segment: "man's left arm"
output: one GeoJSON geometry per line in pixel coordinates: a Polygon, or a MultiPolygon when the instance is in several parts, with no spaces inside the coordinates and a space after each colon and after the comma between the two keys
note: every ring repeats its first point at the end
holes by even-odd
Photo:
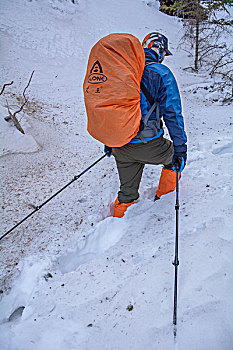
{"type": "Polygon", "coordinates": [[[161,82],[159,92],[160,111],[171,138],[173,142],[174,147],[174,151],[173,164],[180,163],[180,171],[182,171],[185,165],[187,156],[187,137],[184,128],[184,122],[182,112],[181,100],[179,90],[175,78],[173,74],[167,66],[163,66],[160,73],[161,78],[161,82]]]}

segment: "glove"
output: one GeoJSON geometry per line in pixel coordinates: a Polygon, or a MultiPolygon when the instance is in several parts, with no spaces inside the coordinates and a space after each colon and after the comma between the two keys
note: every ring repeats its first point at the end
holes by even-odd
{"type": "Polygon", "coordinates": [[[187,158],[187,152],[175,152],[172,161],[173,167],[173,171],[176,172],[181,173],[185,167],[187,158]]]}
{"type": "Polygon", "coordinates": [[[104,149],[105,154],[107,154],[107,157],[111,157],[112,153],[112,147],[106,146],[105,144],[104,149]]]}

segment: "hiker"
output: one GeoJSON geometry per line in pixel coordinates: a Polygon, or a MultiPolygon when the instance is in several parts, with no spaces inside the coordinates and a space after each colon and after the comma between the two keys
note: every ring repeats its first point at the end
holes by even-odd
{"type": "Polygon", "coordinates": [[[114,204],[114,217],[123,217],[127,208],[135,202],[139,197],[138,191],[143,171],[145,164],[163,165],[158,188],[155,196],[155,200],[159,200],[161,196],[174,190],[176,186],[176,171],[181,173],[185,167],[187,155],[187,138],[184,130],[184,126],[180,96],[177,84],[174,76],[170,69],[162,63],[166,56],[172,55],[168,48],[168,40],[164,35],[154,32],[147,35],[143,41],[142,45],[144,49],[146,62],[141,81],[140,104],[142,118],[139,130],[136,136],[132,138],[130,142],[120,147],[109,147],[105,145],[104,149],[108,156],[114,155],[119,175],[120,183],[120,189],[114,204]],[[143,120],[152,106],[153,101],[157,102],[157,106],[144,124],[143,120]],[[163,124],[161,118],[162,117],[169,132],[172,142],[164,137],[163,124]]]}

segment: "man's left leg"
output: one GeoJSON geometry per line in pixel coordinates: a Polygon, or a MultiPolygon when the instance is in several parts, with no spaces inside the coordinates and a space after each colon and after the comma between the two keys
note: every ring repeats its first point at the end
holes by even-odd
{"type": "Polygon", "coordinates": [[[114,217],[123,217],[125,212],[128,208],[134,201],[138,199],[139,195],[138,191],[141,179],[144,166],[142,163],[132,162],[126,162],[120,161],[116,158],[116,162],[119,175],[120,183],[120,189],[118,193],[118,196],[114,204],[114,217]]]}
{"type": "Polygon", "coordinates": [[[135,160],[135,153],[138,154],[134,146],[127,145],[119,148],[113,148],[113,155],[114,155],[118,171],[120,182],[120,189],[118,193],[118,196],[114,204],[114,216],[119,217],[123,217],[125,212],[131,204],[133,204],[135,200],[137,200],[139,196],[139,192],[138,191],[144,167],[144,164],[135,160]]]}

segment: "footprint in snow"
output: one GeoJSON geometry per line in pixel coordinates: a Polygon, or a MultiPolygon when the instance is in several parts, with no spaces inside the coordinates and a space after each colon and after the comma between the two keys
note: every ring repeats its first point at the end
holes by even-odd
{"type": "Polygon", "coordinates": [[[220,154],[233,153],[233,142],[229,143],[228,143],[222,146],[214,148],[212,151],[213,154],[220,154]]]}
{"type": "Polygon", "coordinates": [[[86,239],[84,247],[81,249],[77,248],[72,252],[70,252],[62,256],[58,260],[59,268],[62,273],[67,273],[76,270],[79,266],[88,262],[92,260],[96,257],[103,253],[118,242],[126,231],[127,225],[125,221],[117,218],[109,217],[104,220],[100,222],[96,225],[95,229],[90,232],[86,239]]]}

